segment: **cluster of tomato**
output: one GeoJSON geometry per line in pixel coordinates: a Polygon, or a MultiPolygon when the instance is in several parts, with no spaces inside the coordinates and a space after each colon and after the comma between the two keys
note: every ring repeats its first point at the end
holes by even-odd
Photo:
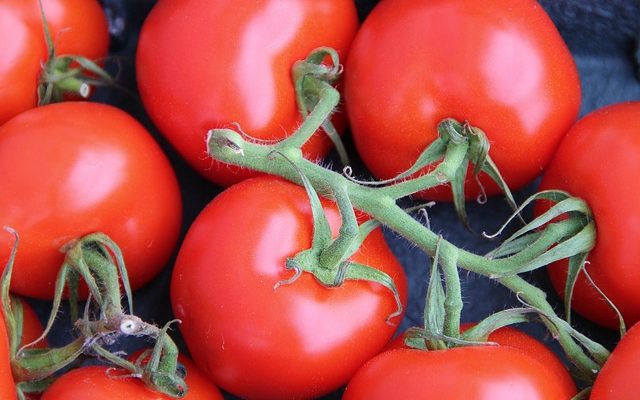
{"type": "MultiPolygon", "coordinates": [[[[337,288],[326,288],[305,273],[290,285],[277,287],[292,276],[284,261],[310,246],[314,227],[306,190],[283,180],[211,160],[205,140],[210,129],[236,126],[257,141],[278,141],[302,123],[290,72],[293,64],[320,46],[335,48],[344,63],[344,104],[358,154],[376,177],[387,180],[406,170],[435,137],[439,121],[452,117],[481,128],[489,137],[492,157],[510,188],[518,191],[545,170],[541,188],[565,190],[588,201],[597,224],[598,242],[589,257],[588,271],[596,286],[614,303],[629,325],[640,320],[640,268],[638,188],[633,180],[640,170],[640,102],[629,102],[597,110],[576,123],[581,101],[579,77],[572,57],[549,17],[535,1],[494,0],[488,4],[473,0],[381,0],[360,27],[354,0],[158,1],[141,29],[136,56],[137,85],[144,107],[156,127],[190,165],[212,183],[230,187],[214,198],[192,223],[179,251],[171,282],[172,311],[182,322],[180,330],[196,365],[185,359],[189,389],[185,399],[222,398],[209,381],[242,398],[312,398],[326,395],[348,383],[344,398],[507,398],[570,399],[577,389],[559,360],[544,346],[513,329],[502,330],[489,338],[502,346],[464,347],[426,353],[393,345],[378,357],[396,330],[386,321],[397,305],[387,290],[371,282],[349,281],[337,288]]],[[[52,56],[74,54],[98,61],[107,55],[108,35],[105,16],[97,0],[41,0],[8,0],[0,4],[0,38],[0,83],[3,99],[0,108],[0,224],[15,229],[21,237],[11,289],[17,295],[51,300],[65,244],[92,232],[104,232],[121,246],[133,290],[144,286],[167,264],[178,242],[183,215],[180,188],[170,162],[149,132],[128,113],[109,105],[79,101],[77,91],[61,103],[36,106],[48,88],[41,85],[43,64],[53,87],[77,89],[69,78],[82,61],[50,63],[52,56]],[[44,15],[56,53],[48,49],[43,30],[44,15]]],[[[102,367],[81,367],[62,376],[44,393],[42,399],[100,399],[128,392],[128,398],[157,398],[141,381],[109,378],[102,367]]],[[[603,370],[593,392],[592,399],[629,399],[638,397],[627,376],[639,362],[627,357],[640,352],[632,329],[603,370]]],[[[366,238],[352,260],[378,268],[394,280],[405,304],[408,286],[404,273],[378,229],[366,238]]],[[[575,286],[573,305],[579,313],[604,326],[617,327],[617,314],[583,275],[575,286]]],[[[5,367],[6,338],[0,325],[0,398],[15,397],[10,371],[5,367]]],[[[302,149],[306,158],[317,160],[329,151],[332,141],[319,130],[302,149]]],[[[499,187],[482,178],[468,180],[467,195],[496,194],[499,187]]],[[[333,202],[322,200],[334,236],[340,229],[340,212],[333,202]]],[[[549,269],[555,286],[563,293],[567,267],[561,263],[549,269]]],[[[0,234],[0,263],[7,261],[14,238],[0,234]]],[[[427,199],[447,200],[451,191],[433,189],[418,195],[427,199]]],[[[332,118],[340,131],[345,129],[347,118],[341,113],[332,118]]]]}

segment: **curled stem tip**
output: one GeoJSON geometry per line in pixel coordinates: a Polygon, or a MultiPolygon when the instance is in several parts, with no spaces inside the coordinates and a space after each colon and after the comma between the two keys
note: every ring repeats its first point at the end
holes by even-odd
{"type": "Polygon", "coordinates": [[[214,154],[221,155],[219,150],[228,150],[235,154],[239,154],[244,156],[244,152],[243,145],[244,141],[239,133],[230,129],[213,129],[208,131],[206,141],[208,154],[214,154]]]}

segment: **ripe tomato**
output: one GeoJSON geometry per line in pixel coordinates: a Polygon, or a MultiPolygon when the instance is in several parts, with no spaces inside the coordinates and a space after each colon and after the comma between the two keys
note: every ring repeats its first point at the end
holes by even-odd
{"type": "MultiPolygon", "coordinates": [[[[132,287],[138,288],[151,279],[167,261],[176,243],[181,222],[181,200],[177,181],[169,163],[159,147],[145,129],[129,115],[113,107],[94,103],[67,102],[35,108],[20,114],[0,127],[0,180],[3,185],[3,193],[0,197],[0,225],[12,226],[22,237],[15,263],[11,289],[16,293],[44,299],[52,297],[55,279],[64,258],[59,248],[71,240],[96,231],[104,232],[121,246],[132,287]]],[[[0,235],[0,263],[6,262],[11,246],[9,235],[0,235]]]]}
{"type": "Polygon", "coordinates": [[[373,358],[357,372],[346,388],[343,399],[348,400],[365,399],[370,400],[391,398],[421,400],[433,399],[466,400],[569,400],[576,394],[575,387],[571,390],[551,370],[534,358],[516,348],[503,346],[477,346],[435,351],[426,351],[411,349],[396,349],[385,352],[373,358]]]}
{"type": "MultiPolygon", "coordinates": [[[[556,355],[548,348],[540,342],[523,332],[517,329],[509,327],[504,327],[493,332],[488,336],[488,341],[497,343],[501,346],[512,347],[521,351],[534,358],[548,369],[552,374],[559,385],[563,385],[567,392],[577,393],[575,383],[564,365],[556,355]]],[[[394,340],[387,348],[387,350],[406,348],[403,335],[401,335],[394,340]]],[[[465,323],[461,325],[462,332],[476,324],[465,323]]]]}
{"type": "Polygon", "coordinates": [[[637,372],[640,367],[640,324],[635,324],[622,338],[599,373],[593,387],[590,400],[633,400],[638,398],[639,391],[635,383],[637,372]]]}
{"type": "Polygon", "coordinates": [[[12,374],[9,341],[3,316],[0,312],[0,398],[5,399],[15,399],[17,395],[15,388],[15,383],[12,374]]]}
{"type": "MultiPolygon", "coordinates": [[[[637,289],[640,285],[640,248],[638,244],[640,237],[640,212],[637,205],[640,200],[640,186],[636,185],[640,169],[640,119],[640,101],[609,106],[591,113],[576,124],[563,140],[541,183],[541,190],[548,189],[564,190],[586,201],[592,210],[596,223],[597,237],[596,244],[588,259],[587,271],[595,283],[620,310],[628,326],[640,320],[640,294],[637,289]]],[[[578,313],[599,324],[613,328],[617,327],[618,321],[612,309],[590,284],[584,275],[580,274],[573,293],[572,306],[578,313]]],[[[549,272],[556,290],[563,296],[568,262],[562,261],[550,266],[549,272]]]]}
{"type": "MultiPolygon", "coordinates": [[[[437,137],[436,124],[449,116],[484,130],[491,144],[490,154],[512,190],[517,190],[537,176],[550,160],[559,141],[577,117],[580,101],[580,86],[575,64],[564,42],[543,9],[534,0],[501,0],[486,2],[471,0],[382,0],[364,22],[354,41],[345,70],[345,101],[357,150],[370,170],[379,178],[390,178],[409,168],[423,150],[437,137]]],[[[450,198],[450,189],[439,188],[420,195],[439,200],[450,198]]],[[[466,187],[467,198],[474,197],[480,192],[475,180],[470,179],[466,187]]],[[[488,194],[498,193],[497,186],[482,179],[488,194]]]]}
{"type": "MultiPolygon", "coordinates": [[[[12,117],[28,109],[35,107],[37,103],[37,88],[43,63],[47,58],[47,51],[41,15],[37,0],[3,0],[0,4],[0,34],[5,40],[0,41],[0,90],[3,94],[3,100],[0,106],[0,125],[12,117]]],[[[106,17],[98,1],[94,0],[42,0],[43,7],[55,46],[57,55],[80,55],[93,60],[104,58],[108,52],[109,37],[106,17]]]]}
{"type": "MultiPolygon", "coordinates": [[[[346,281],[338,288],[325,288],[308,273],[304,273],[293,283],[275,288],[276,283],[291,278],[293,271],[285,270],[285,260],[310,247],[312,235],[312,217],[308,198],[303,188],[277,178],[263,176],[244,181],[224,191],[205,208],[192,225],[181,248],[172,277],[172,304],[176,317],[183,321],[180,327],[194,360],[220,387],[244,398],[310,398],[326,394],[346,383],[356,370],[383,347],[396,329],[385,321],[396,309],[394,298],[389,290],[380,285],[363,281],[346,281]]],[[[406,279],[402,269],[386,244],[380,229],[375,229],[351,260],[382,270],[394,279],[404,305],[406,297],[406,279]]],[[[322,201],[333,233],[337,234],[340,223],[339,213],[334,203],[322,201]]]]}
{"type": "MultiPolygon", "coordinates": [[[[291,74],[293,63],[305,58],[311,50],[321,46],[334,47],[344,59],[357,28],[358,20],[353,0],[239,0],[228,2],[202,0],[174,1],[160,0],[154,8],[143,25],[137,52],[137,77],[139,90],[146,109],[154,122],[171,143],[194,168],[213,182],[226,186],[253,175],[247,170],[242,171],[211,160],[207,155],[205,141],[207,131],[213,128],[229,127],[235,122],[252,137],[270,140],[281,139],[294,131],[300,123],[291,74]]],[[[315,159],[324,155],[330,147],[330,141],[324,133],[317,133],[304,149],[308,158],[315,159]]]]}
{"type": "MultiPolygon", "coordinates": [[[[155,400],[173,400],[173,398],[151,390],[139,379],[117,377],[118,371],[111,372],[116,377],[109,377],[106,366],[89,366],[72,370],[58,378],[46,391],[42,396],[42,400],[112,400],[116,399],[155,400]]],[[[223,396],[220,392],[192,362],[180,356],[180,362],[184,364],[187,369],[186,382],[188,386],[187,394],[181,399],[188,400],[222,400],[223,396]]]]}

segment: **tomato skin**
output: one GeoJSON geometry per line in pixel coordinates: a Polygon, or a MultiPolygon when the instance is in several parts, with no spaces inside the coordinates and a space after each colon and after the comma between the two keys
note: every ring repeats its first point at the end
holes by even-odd
{"type": "MultiPolygon", "coordinates": [[[[0,89],[3,94],[3,101],[0,107],[0,125],[12,117],[37,105],[37,88],[43,62],[48,58],[40,11],[37,0],[4,0],[0,6],[0,37],[12,39],[0,41],[0,89]]],[[[43,7],[55,46],[57,55],[81,55],[93,60],[101,59],[107,56],[109,41],[108,29],[106,17],[98,1],[94,0],[42,0],[43,7]]]]}
{"type": "Polygon", "coordinates": [[[603,367],[600,371],[593,386],[590,400],[634,400],[638,398],[638,388],[636,384],[637,376],[637,372],[640,367],[640,324],[636,324],[624,335],[613,351],[603,367]]]}
{"type": "MultiPolygon", "coordinates": [[[[173,400],[174,398],[148,389],[140,379],[109,378],[107,374],[107,367],[101,366],[89,366],[72,370],[63,375],[54,382],[42,396],[41,400],[121,400],[173,400]]],[[[181,356],[180,361],[187,369],[186,382],[188,386],[187,394],[181,399],[188,400],[223,400],[222,394],[191,361],[181,356]]],[[[118,372],[112,372],[117,376],[118,372]]]]}
{"type": "MultiPolygon", "coordinates": [[[[575,383],[564,365],[554,353],[542,343],[518,329],[510,327],[503,327],[491,333],[487,341],[496,343],[501,346],[515,348],[534,358],[552,373],[556,382],[560,385],[564,386],[567,393],[571,392],[575,394],[577,390],[575,383]]],[[[388,351],[394,349],[408,349],[404,342],[404,335],[401,335],[392,341],[386,349],[388,351]]],[[[463,323],[461,326],[461,331],[465,331],[475,325],[474,323],[463,323]]]]}
{"type": "MultiPolygon", "coordinates": [[[[311,50],[321,46],[335,47],[343,60],[359,25],[353,0],[242,0],[226,2],[204,0],[172,1],[161,0],[153,8],[142,28],[136,58],[138,87],[145,107],[155,124],[185,159],[198,171],[214,183],[226,186],[256,174],[245,170],[240,170],[212,160],[206,153],[205,139],[208,129],[232,127],[235,122],[251,137],[270,140],[281,139],[293,132],[301,122],[290,72],[294,63],[305,58],[311,50]]],[[[319,131],[303,149],[307,158],[314,160],[325,155],[331,145],[326,134],[319,131]]]]}
{"type": "MultiPolygon", "coordinates": [[[[103,232],[119,244],[123,253],[132,287],[137,288],[150,280],[166,263],[177,241],[181,222],[181,198],[176,178],[167,159],[148,132],[134,119],[119,109],[97,103],[67,102],[35,108],[19,115],[0,127],[0,180],[3,184],[3,194],[0,198],[0,224],[10,226],[20,234],[21,240],[15,263],[11,287],[13,292],[42,299],[52,298],[55,278],[64,259],[59,247],[92,232],[103,232]]],[[[4,263],[8,257],[12,244],[10,235],[1,235],[0,240],[0,262],[4,263]]]]}
{"type": "MultiPolygon", "coordinates": [[[[381,285],[360,281],[348,281],[338,288],[324,288],[309,273],[303,273],[295,282],[273,289],[277,282],[291,278],[293,272],[284,269],[285,259],[311,246],[312,224],[309,201],[303,188],[277,178],[264,176],[247,180],[233,186],[220,194],[203,210],[191,227],[181,248],[173,274],[171,291],[174,314],[184,322],[179,326],[195,362],[221,387],[243,398],[258,399],[312,398],[331,392],[347,382],[354,372],[385,345],[396,328],[384,322],[397,308],[392,293],[381,285]]],[[[406,280],[403,270],[385,243],[381,230],[377,229],[370,234],[352,260],[383,270],[396,281],[403,305],[406,301],[406,280]]],[[[336,204],[322,201],[335,236],[341,222],[336,204]]],[[[391,321],[398,323],[401,317],[391,321]]]]}
{"type": "Polygon", "coordinates": [[[493,400],[570,400],[575,394],[575,387],[572,392],[536,359],[513,347],[493,346],[479,346],[477,347],[463,347],[437,351],[424,351],[412,349],[397,349],[385,352],[372,359],[360,369],[349,383],[343,396],[344,400],[400,398],[404,399],[493,400]]]}
{"type": "MultiPolygon", "coordinates": [[[[550,189],[564,190],[586,201],[593,212],[597,230],[596,243],[588,258],[587,270],[597,286],[610,298],[622,313],[628,327],[640,320],[640,294],[637,289],[640,285],[640,249],[637,244],[640,239],[640,213],[637,206],[640,199],[640,187],[635,183],[640,169],[640,120],[640,102],[628,102],[605,107],[588,115],[576,123],[563,140],[541,183],[541,190],[550,189]],[[599,162],[604,156],[606,156],[606,163],[599,162]]],[[[581,273],[573,291],[572,308],[590,320],[607,327],[615,328],[619,325],[615,313],[581,273]]],[[[552,282],[559,294],[563,296],[566,279],[567,262],[554,263],[549,269],[552,282]]],[[[538,215],[543,209],[539,206],[536,211],[538,215]]]]}
{"type": "MultiPolygon", "coordinates": [[[[538,176],[550,160],[557,145],[578,115],[581,95],[579,77],[572,57],[552,22],[540,6],[533,0],[500,0],[487,3],[474,0],[383,0],[374,9],[363,24],[354,41],[345,70],[345,102],[357,150],[369,169],[379,178],[391,178],[410,167],[420,154],[437,136],[437,124],[445,118],[452,117],[482,129],[491,143],[490,154],[512,190],[517,190],[538,176]]],[[[450,199],[450,189],[443,187],[420,193],[421,196],[438,200],[450,199]]],[[[480,191],[474,180],[470,178],[465,189],[468,198],[476,197],[480,191]]],[[[487,179],[481,179],[489,195],[499,193],[498,187],[487,179]]]]}

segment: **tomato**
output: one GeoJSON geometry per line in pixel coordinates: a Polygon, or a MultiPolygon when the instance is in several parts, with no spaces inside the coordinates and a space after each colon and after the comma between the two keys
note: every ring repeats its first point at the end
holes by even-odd
{"type": "MultiPolygon", "coordinates": [[[[194,361],[221,387],[243,398],[312,398],[331,392],[347,382],[354,372],[385,345],[396,329],[385,321],[397,308],[392,292],[381,285],[364,281],[346,281],[338,288],[323,287],[310,273],[304,273],[292,283],[275,288],[276,284],[292,277],[293,271],[285,269],[285,260],[310,247],[312,235],[312,217],[308,197],[303,188],[277,178],[263,176],[244,181],[229,188],[214,199],[200,214],[191,227],[180,250],[172,278],[171,295],[174,314],[183,321],[180,328],[194,361]]],[[[375,229],[351,259],[384,271],[394,280],[404,305],[406,297],[406,280],[403,270],[386,244],[380,229],[375,229]]],[[[335,204],[322,200],[333,234],[337,235],[340,223],[339,213],[335,204]]]]}
{"type": "MultiPolygon", "coordinates": [[[[181,223],[181,200],[176,178],[167,159],[148,132],[130,116],[114,107],[95,103],[67,102],[38,107],[22,113],[0,127],[0,180],[3,185],[3,193],[0,197],[0,224],[14,228],[21,235],[21,243],[15,262],[11,287],[13,292],[43,299],[51,298],[56,277],[64,256],[58,249],[68,242],[93,232],[102,231],[119,244],[123,253],[132,287],[137,288],[150,280],[166,263],[176,243],[181,223]]],[[[12,245],[10,235],[1,235],[0,240],[0,263],[5,263],[12,245]]]]}
{"type": "Polygon", "coordinates": [[[640,367],[640,324],[636,324],[624,335],[613,351],[603,367],[600,371],[593,386],[590,400],[633,400],[638,398],[638,389],[634,383],[637,376],[637,372],[640,367]]]}
{"type": "MultiPolygon", "coordinates": [[[[119,372],[115,371],[110,373],[116,377],[109,377],[106,366],[89,366],[72,370],[63,375],[54,382],[42,396],[42,400],[112,400],[116,399],[155,400],[169,400],[174,398],[149,390],[140,379],[118,377],[119,372]]],[[[181,399],[188,400],[222,400],[223,396],[219,391],[192,362],[180,356],[180,362],[184,364],[187,369],[186,382],[188,386],[187,394],[181,399]]]]}
{"type": "MultiPolygon", "coordinates": [[[[541,183],[541,190],[548,189],[564,190],[586,201],[591,209],[596,223],[596,243],[588,258],[587,271],[595,283],[620,310],[628,326],[640,320],[640,294],[637,289],[640,285],[640,248],[636,245],[640,239],[640,212],[637,205],[640,200],[640,187],[636,184],[640,169],[640,120],[640,101],[609,106],[591,113],[578,122],[569,132],[561,144],[541,183]]],[[[573,291],[572,306],[578,313],[599,324],[613,328],[619,326],[616,314],[581,273],[573,291]]],[[[549,268],[552,283],[558,292],[563,296],[566,279],[567,261],[560,261],[549,268]]]]}
{"type": "Polygon", "coordinates": [[[0,398],[5,399],[15,399],[17,395],[15,388],[15,383],[13,379],[10,359],[10,348],[9,341],[3,315],[0,312],[0,398]]]}
{"type": "MultiPolygon", "coordinates": [[[[138,87],[146,110],[160,130],[185,159],[198,171],[214,183],[227,186],[253,175],[247,170],[239,170],[212,160],[207,156],[205,140],[208,129],[233,126],[235,122],[251,137],[270,140],[281,139],[294,131],[301,121],[296,102],[291,74],[292,64],[305,58],[310,51],[321,46],[333,46],[344,59],[358,25],[356,9],[353,0],[240,0],[229,2],[202,0],[174,1],[160,0],[152,10],[142,28],[136,58],[138,87]]],[[[325,134],[318,132],[303,149],[308,159],[317,159],[328,151],[331,142],[325,134]]]]}
{"type": "MultiPolygon", "coordinates": [[[[504,327],[493,332],[489,335],[488,340],[502,346],[515,348],[525,353],[539,362],[543,365],[550,371],[559,385],[563,385],[566,389],[566,392],[576,393],[577,391],[574,381],[561,361],[552,351],[540,342],[523,332],[515,328],[508,327],[504,327]]],[[[387,350],[407,348],[404,343],[404,334],[394,340],[387,348],[387,350]]],[[[465,323],[461,325],[462,332],[476,324],[465,323]]]]}
{"type": "MultiPolygon", "coordinates": [[[[37,0],[3,0],[0,6],[0,34],[5,40],[0,41],[0,90],[3,94],[3,100],[0,106],[0,125],[12,117],[28,109],[35,107],[37,103],[37,89],[43,62],[47,61],[47,51],[41,15],[37,0]]],[[[57,55],[80,55],[93,60],[104,58],[108,53],[109,37],[106,17],[98,1],[94,0],[41,0],[54,43],[57,55]]]]}
{"type": "MultiPolygon", "coordinates": [[[[491,145],[490,154],[511,190],[517,190],[537,176],[550,160],[558,143],[577,117],[581,98],[579,78],[571,55],[553,24],[539,4],[532,0],[502,0],[487,2],[472,0],[383,0],[374,9],[363,24],[354,41],[345,70],[345,102],[357,150],[367,166],[378,178],[390,178],[409,168],[423,151],[437,136],[436,126],[442,120],[449,117],[468,123],[485,131],[491,145]]],[[[450,199],[451,194],[449,188],[437,188],[420,195],[437,200],[450,199]]],[[[474,179],[468,179],[465,192],[468,198],[477,196],[480,191],[474,179]]],[[[499,188],[487,179],[481,179],[488,194],[498,194],[499,188]]]]}
{"type": "Polygon", "coordinates": [[[503,346],[477,346],[435,351],[426,351],[411,349],[397,349],[385,352],[373,358],[358,371],[349,383],[343,396],[344,400],[365,399],[369,400],[394,398],[419,400],[423,399],[476,400],[569,400],[576,394],[575,387],[572,391],[553,372],[535,358],[516,348],[503,346]]]}

